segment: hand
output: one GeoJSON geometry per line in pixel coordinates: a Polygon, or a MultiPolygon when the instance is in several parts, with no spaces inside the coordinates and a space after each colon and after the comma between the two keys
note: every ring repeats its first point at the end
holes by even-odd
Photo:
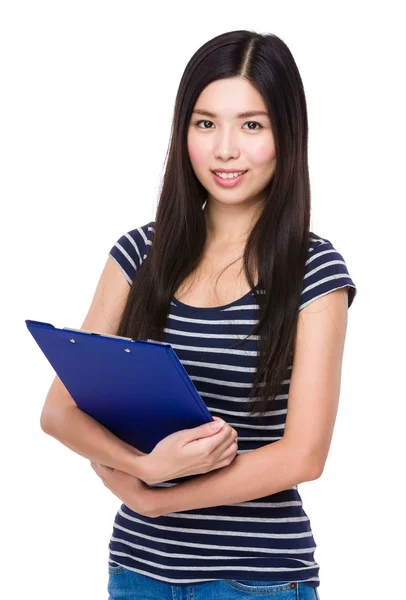
{"type": "Polygon", "coordinates": [[[200,474],[229,465],[235,457],[238,449],[236,430],[220,419],[214,416],[214,422],[218,421],[223,424],[220,430],[216,431],[211,428],[212,422],[190,429],[181,430],[166,437],[155,446],[151,453],[143,457],[145,475],[143,479],[148,485],[152,485],[173,479],[191,475],[200,474]]]}
{"type": "Polygon", "coordinates": [[[102,480],[105,486],[127,506],[132,510],[144,516],[151,516],[153,507],[152,502],[152,492],[144,482],[134,476],[119,470],[98,463],[90,462],[91,466],[95,472],[102,480]]]}

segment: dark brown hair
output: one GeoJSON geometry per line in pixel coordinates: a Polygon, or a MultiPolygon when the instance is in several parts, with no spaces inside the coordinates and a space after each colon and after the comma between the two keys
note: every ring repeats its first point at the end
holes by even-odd
{"type": "Polygon", "coordinates": [[[198,266],[206,239],[206,222],[202,209],[207,193],[193,171],[187,149],[187,134],[193,108],[203,89],[214,80],[239,76],[246,78],[262,96],[270,116],[276,151],[276,170],[265,192],[266,200],[247,240],[243,260],[246,277],[258,303],[260,319],[249,335],[258,335],[258,354],[256,378],[249,396],[252,417],[269,411],[292,362],[302,286],[309,246],[310,200],[310,186],[308,168],[308,125],[305,95],[301,78],[292,54],[284,42],[275,35],[240,30],[220,34],[206,43],[192,56],[182,76],[176,98],[171,132],[150,250],[136,274],[116,334],[134,338],[162,341],[171,299],[180,285],[198,266]],[[257,293],[253,279],[253,265],[258,267],[258,279],[265,293],[257,293]]]}

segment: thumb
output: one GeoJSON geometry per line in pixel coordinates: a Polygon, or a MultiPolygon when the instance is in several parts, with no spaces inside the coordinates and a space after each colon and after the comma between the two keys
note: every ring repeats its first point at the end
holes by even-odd
{"type": "Polygon", "coordinates": [[[212,421],[203,425],[202,427],[207,428],[208,428],[210,432],[217,431],[218,431],[223,427],[225,422],[221,419],[218,417],[213,417],[214,421],[212,421]]]}

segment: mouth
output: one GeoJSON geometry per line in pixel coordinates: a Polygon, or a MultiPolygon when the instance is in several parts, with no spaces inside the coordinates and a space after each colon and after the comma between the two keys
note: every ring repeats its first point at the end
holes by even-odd
{"type": "Polygon", "coordinates": [[[212,171],[214,179],[217,183],[223,187],[233,187],[239,183],[243,180],[248,170],[243,171],[223,173],[212,171]]]}

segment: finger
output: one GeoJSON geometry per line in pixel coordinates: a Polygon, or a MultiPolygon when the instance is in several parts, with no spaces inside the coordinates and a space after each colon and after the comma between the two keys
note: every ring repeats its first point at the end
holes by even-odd
{"type": "Polygon", "coordinates": [[[213,444],[212,440],[210,443],[205,443],[208,441],[199,440],[198,444],[202,444],[199,449],[199,454],[204,455],[213,462],[216,462],[223,449],[226,447],[224,444],[228,445],[231,441],[226,441],[221,444],[219,449],[219,443],[213,444]]]}
{"type": "Polygon", "coordinates": [[[220,455],[220,460],[224,460],[236,455],[238,450],[238,445],[236,441],[235,441],[220,455]]]}
{"type": "Polygon", "coordinates": [[[202,438],[200,441],[210,454],[216,451],[220,447],[224,447],[224,445],[228,445],[230,443],[233,430],[229,426],[225,426],[217,433],[208,438],[202,438]]]}
{"type": "Polygon", "coordinates": [[[223,459],[227,454],[227,456],[233,451],[239,450],[238,449],[238,439],[234,439],[234,438],[230,439],[220,447],[216,449],[216,460],[223,459]]]}
{"type": "Polygon", "coordinates": [[[97,471],[114,471],[114,468],[109,467],[109,466],[98,463],[93,462],[91,461],[90,463],[93,469],[97,471]]]}
{"type": "Polygon", "coordinates": [[[230,430],[226,436],[222,435],[221,438],[219,433],[211,438],[200,439],[198,443],[201,444],[200,448],[201,448],[200,452],[205,452],[212,460],[215,464],[219,459],[230,446],[234,441],[237,441],[237,435],[235,430],[230,430]]]}
{"type": "Polygon", "coordinates": [[[228,431],[228,435],[223,438],[224,439],[219,438],[215,441],[218,441],[212,451],[214,453],[219,457],[224,451],[226,449],[234,442],[238,442],[238,435],[236,431],[232,428],[228,431]]]}
{"type": "Polygon", "coordinates": [[[238,447],[235,441],[233,443],[218,459],[215,464],[213,468],[214,469],[224,466],[231,463],[237,455],[238,447]]]}

